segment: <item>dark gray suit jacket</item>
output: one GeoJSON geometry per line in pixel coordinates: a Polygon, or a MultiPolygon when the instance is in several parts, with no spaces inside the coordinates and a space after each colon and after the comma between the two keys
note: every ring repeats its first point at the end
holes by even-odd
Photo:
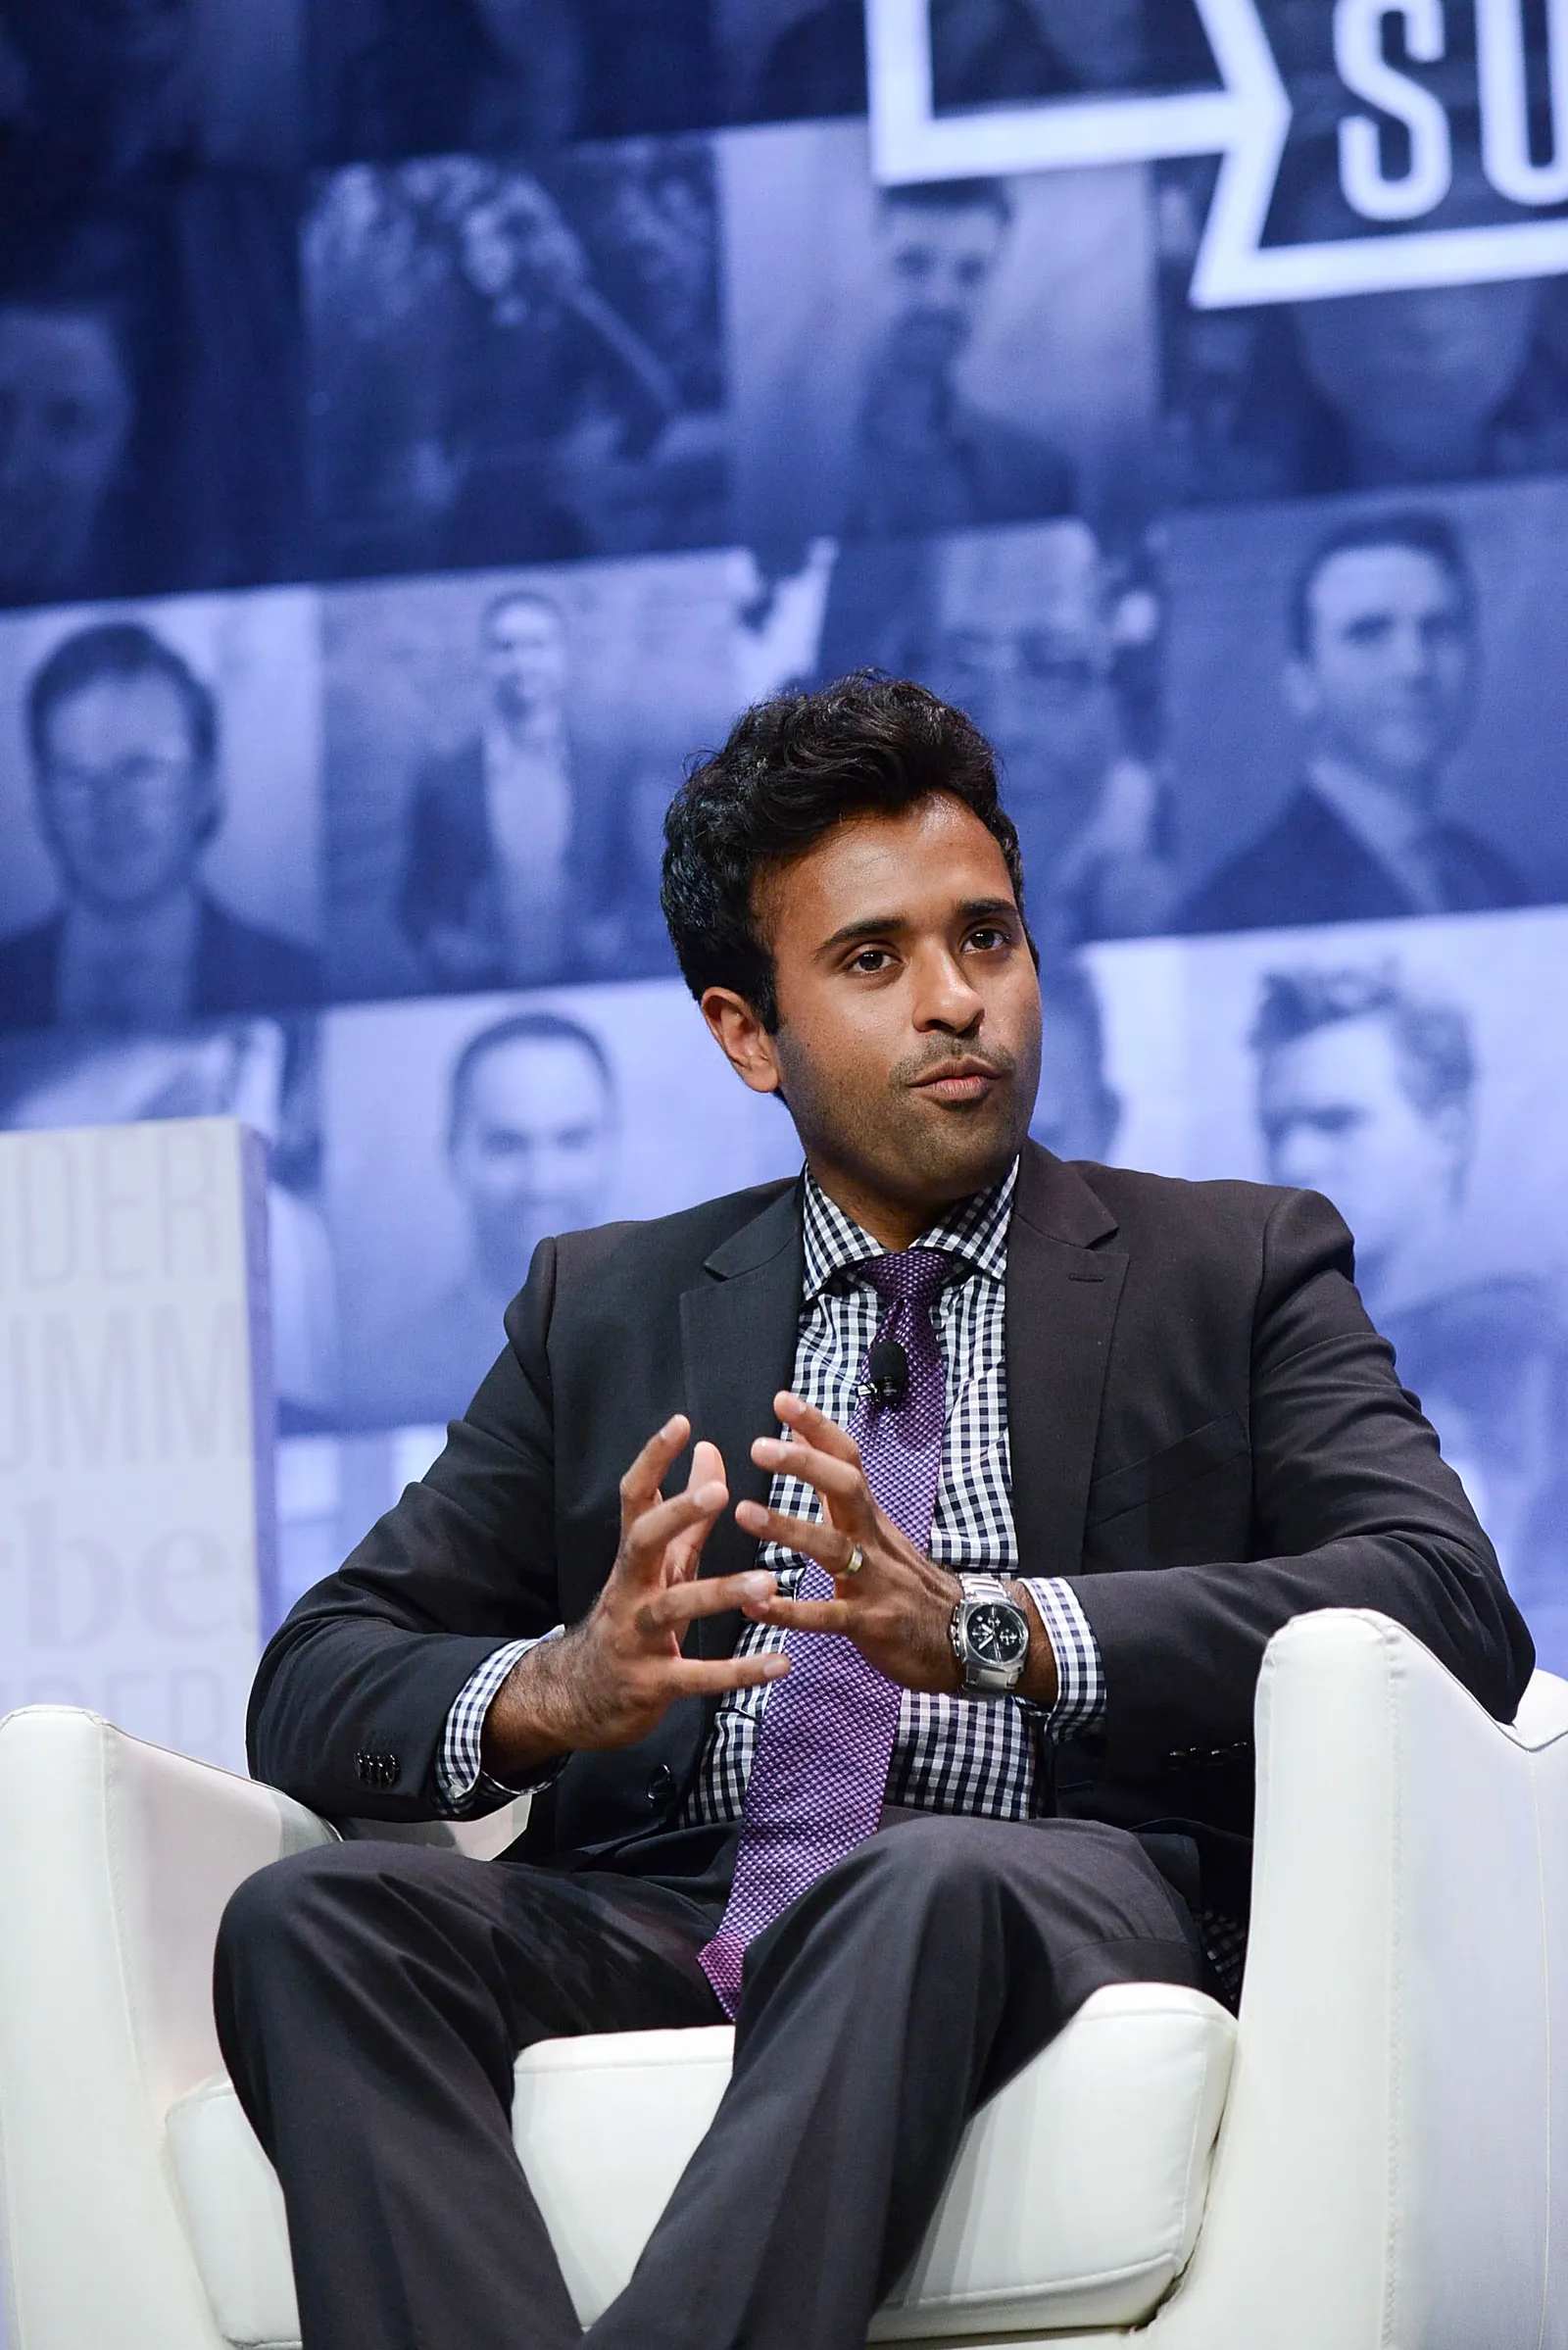
{"type": "MultiPolygon", "coordinates": [[[[1201,934],[1348,920],[1405,918],[1421,911],[1404,886],[1307,782],[1296,790],[1270,828],[1211,875],[1180,909],[1176,927],[1184,933],[1201,934]]],[[[1464,826],[1446,822],[1437,827],[1435,847],[1446,912],[1519,906],[1532,902],[1523,878],[1500,852],[1464,826]]]]}
{"type": "MultiPolygon", "coordinates": [[[[1478,1523],[1352,1288],[1350,1235],[1321,1197],[1239,1183],[1196,1184],[1058,1159],[1027,1144],[1007,1257],[1006,1373],[1017,1551],[1025,1572],[1070,1577],[1103,1653],[1109,1703],[1103,1738],[1066,1746],[1057,1767],[1062,1811],[1192,1835],[1203,1856],[1205,1897],[1244,1911],[1252,1792],[1252,1699],[1266,1640],[1295,1614],[1329,1605],[1375,1606],[1405,1626],[1498,1718],[1510,1718],[1533,1665],[1532,1643],[1478,1523]]],[[[507,1319],[507,1346],[433,1467],[284,1622],[263,1657],[250,1717],[252,1769],[321,1812],[412,1819],[432,1813],[436,1757],[453,1698],[494,1645],[586,1612],[616,1552],[619,1476],[642,1442],[676,1409],[722,1449],[734,1497],[765,1493],[748,1452],[793,1370],[803,1265],[798,1183],[729,1197],[653,1223],[613,1225],[543,1243],[507,1319]]],[[[673,1825],[702,1751],[711,1708],[685,1700],[638,1746],[573,1758],[530,1824],[528,1850],[571,1865],[699,1874],[712,1855],[673,1825]]],[[[727,1514],[709,1541],[704,1572],[736,1572],[756,1550],[727,1514]]],[[[729,1653],[740,1625],[731,1615],[693,1628],[701,1653],[729,1653]]]]}
{"type": "MultiPolygon", "coordinates": [[[[316,1005],[323,993],[318,957],[281,936],[243,921],[205,893],[201,899],[191,1004],[192,1016],[219,1016],[270,1010],[288,1011],[316,1005]]],[[[43,1030],[56,1024],[66,916],[58,912],[31,928],[0,939],[0,1029],[43,1030]]]]}

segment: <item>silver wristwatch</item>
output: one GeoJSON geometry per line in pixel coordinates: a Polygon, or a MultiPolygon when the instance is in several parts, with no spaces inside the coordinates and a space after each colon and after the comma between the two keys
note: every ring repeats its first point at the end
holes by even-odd
{"type": "Polygon", "coordinates": [[[1015,1689],[1027,1663],[1030,1636],[1028,1617],[998,1578],[984,1574],[960,1574],[961,1595],[949,1624],[952,1645],[962,1675],[965,1693],[1005,1694],[1015,1689]]]}

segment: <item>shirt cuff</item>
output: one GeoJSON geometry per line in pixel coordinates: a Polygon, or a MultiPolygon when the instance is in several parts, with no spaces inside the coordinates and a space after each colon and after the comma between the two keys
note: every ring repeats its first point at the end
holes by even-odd
{"type": "MultiPolygon", "coordinates": [[[[491,1702],[516,1662],[542,1641],[524,1638],[508,1643],[492,1652],[464,1685],[450,1710],[435,1767],[437,1800],[444,1816],[460,1818],[482,1816],[522,1794],[540,1791],[554,1782],[567,1758],[564,1756],[522,1784],[508,1784],[483,1771],[481,1760],[483,1727],[491,1702]]],[[[565,1628],[561,1624],[541,1639],[558,1639],[565,1628]]]]}
{"type": "Polygon", "coordinates": [[[1057,1697],[1046,1714],[1045,1729],[1054,1739],[1099,1729],[1102,1725],[1106,1704],[1105,1676],[1098,1641],[1070,1584],[1063,1578],[1019,1578],[1040,1616],[1054,1652],[1057,1669],[1057,1697]]]}

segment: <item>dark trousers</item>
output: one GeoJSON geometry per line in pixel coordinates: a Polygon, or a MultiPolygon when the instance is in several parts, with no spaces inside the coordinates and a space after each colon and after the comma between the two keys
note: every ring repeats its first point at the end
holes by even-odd
{"type": "MultiPolygon", "coordinates": [[[[666,1887],[612,1874],[573,1875],[410,1845],[360,1843],[315,1849],[266,1868],[240,1886],[221,1924],[215,1980],[220,2037],[239,2096],[279,2174],[287,2205],[305,2350],[560,2350],[584,2339],[510,2136],[514,2060],[541,2037],[721,2022],[696,1954],[716,1924],[716,1910],[666,1887]]],[[[586,2337],[596,2350],[862,2350],[868,2318],[917,2249],[969,2115],[1053,2037],[1095,1987],[1129,1979],[1203,1984],[1204,1965],[1190,1915],[1132,1836],[1092,1822],[1019,1823],[932,1815],[883,1829],[820,1880],[749,1951],[732,2081],[626,2288],[586,2337]]]]}

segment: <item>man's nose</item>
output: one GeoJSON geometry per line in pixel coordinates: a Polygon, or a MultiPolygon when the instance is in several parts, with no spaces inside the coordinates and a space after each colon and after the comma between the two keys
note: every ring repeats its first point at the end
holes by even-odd
{"type": "Polygon", "coordinates": [[[983,1008],[983,999],[971,983],[957,955],[946,947],[915,959],[913,1019],[917,1029],[941,1031],[965,1034],[978,1024],[983,1008]]]}
{"type": "Polygon", "coordinates": [[[1417,624],[1399,626],[1394,633],[1392,643],[1393,664],[1399,675],[1405,678],[1419,678],[1427,674],[1432,664],[1432,652],[1425,633],[1417,624]]]}

